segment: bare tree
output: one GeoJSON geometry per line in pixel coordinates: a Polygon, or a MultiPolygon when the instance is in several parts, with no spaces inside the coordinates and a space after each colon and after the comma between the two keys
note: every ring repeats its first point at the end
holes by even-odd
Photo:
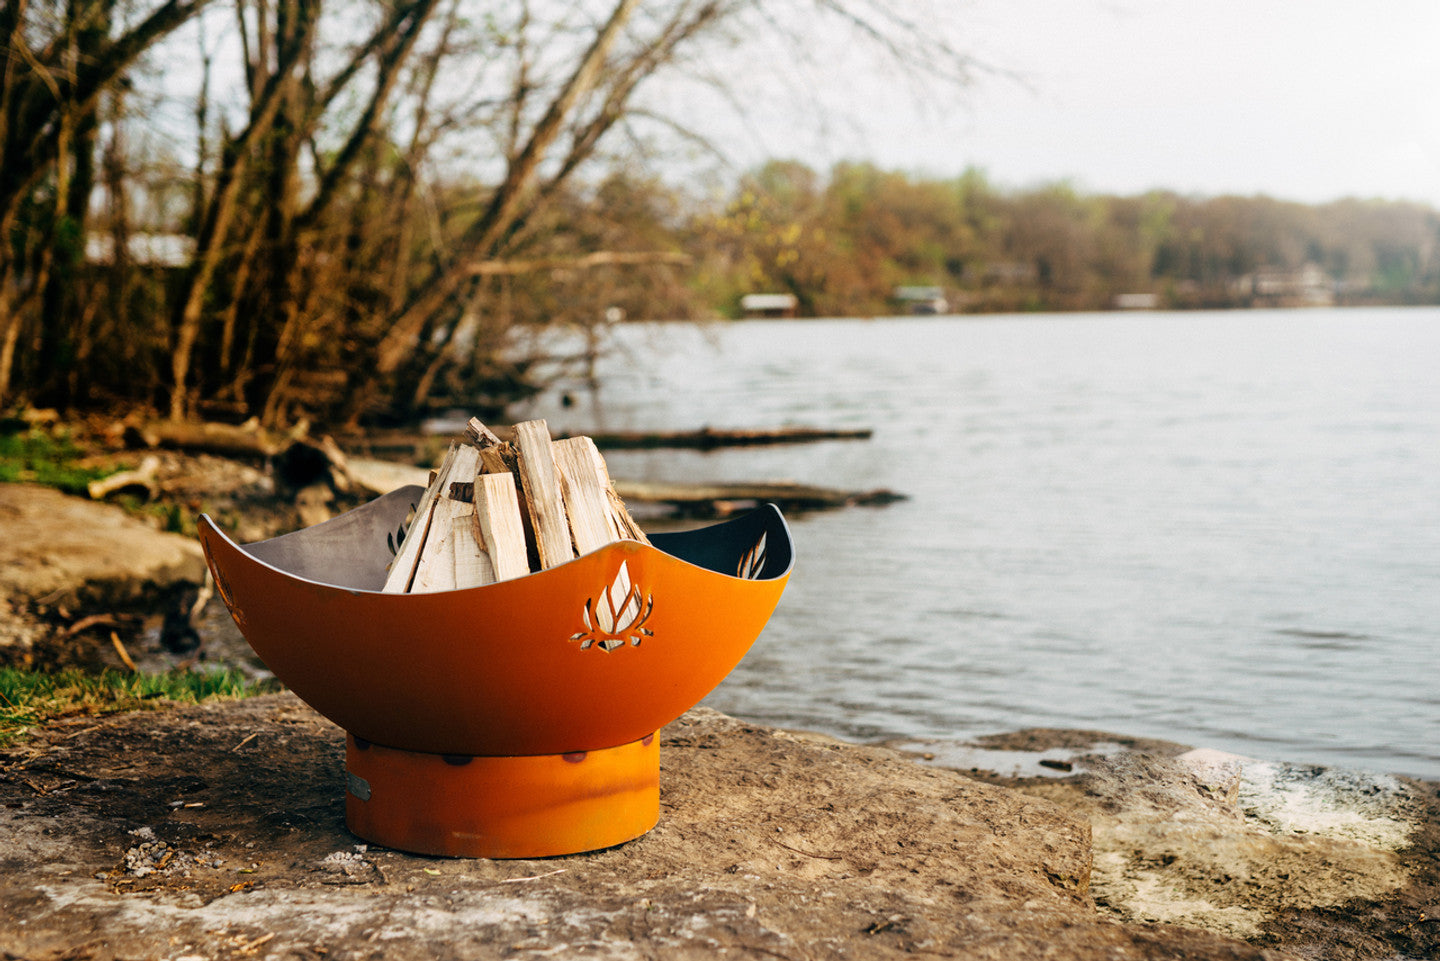
{"type": "MultiPolygon", "coordinates": [[[[368,404],[414,412],[430,402],[438,384],[463,393],[474,370],[496,370],[503,331],[518,318],[598,316],[600,308],[572,308],[533,293],[544,276],[589,277],[567,288],[579,296],[635,303],[635,290],[617,271],[645,271],[677,306],[678,240],[642,240],[643,231],[589,229],[575,213],[584,185],[601,181],[610,149],[642,161],[659,136],[701,141],[688,119],[646,110],[641,92],[673,75],[706,76],[703,54],[794,23],[794,5],[774,0],[516,0],[500,5],[471,0],[221,0],[233,22],[230,45],[201,49],[201,82],[192,111],[197,124],[189,222],[164,228],[191,232],[195,253],[186,268],[145,280],[147,298],[164,304],[163,343],[128,397],[155,400],[175,419],[208,412],[255,414],[276,425],[305,416],[359,416],[368,404]],[[211,100],[210,71],[244,74],[240,103],[211,100]]],[[[130,30],[111,23],[82,36],[121,0],[8,0],[0,10],[0,30],[8,40],[0,96],[0,232],[22,241],[0,250],[0,395],[8,385],[24,317],[45,345],[92,344],[49,225],[75,221],[81,242],[97,144],[90,127],[98,97],[144,51],[199,11],[208,0],[161,0],[130,30]],[[40,27],[63,3],[73,24],[63,30],[40,27]]],[[[809,9],[837,20],[887,55],[949,76],[963,61],[915,10],[928,1],[811,0],[809,9]]],[[[107,192],[125,193],[121,144],[134,141],[115,136],[107,143],[107,192]]],[[[125,197],[109,197],[116,241],[128,230],[125,197]]],[[[128,311],[125,282],[111,284],[105,311],[128,311]]],[[[779,31],[798,51],[807,39],[796,26],[779,31]]],[[[107,332],[149,321],[104,318],[107,332]]]]}
{"type": "Polygon", "coordinates": [[[18,238],[19,258],[10,242],[0,244],[0,399],[9,393],[17,343],[26,314],[50,289],[53,308],[56,289],[49,284],[54,223],[37,222],[24,208],[35,199],[34,191],[48,177],[58,178],[51,191],[51,212],[64,218],[83,211],[93,177],[89,166],[94,150],[94,118],[102,93],[146,52],[203,9],[210,0],[165,0],[129,28],[116,28],[114,0],[60,3],[55,0],[8,0],[0,9],[0,38],[4,56],[0,68],[0,238],[18,238]]]}

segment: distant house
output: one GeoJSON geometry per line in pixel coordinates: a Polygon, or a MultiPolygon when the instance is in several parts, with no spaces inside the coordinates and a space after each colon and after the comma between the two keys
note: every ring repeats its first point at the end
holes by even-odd
{"type": "Polygon", "coordinates": [[[1158,294],[1146,292],[1121,293],[1114,297],[1113,305],[1116,309],[1125,310],[1152,310],[1159,307],[1160,299],[1158,294]]]}
{"type": "Polygon", "coordinates": [[[943,288],[936,286],[900,286],[895,288],[893,296],[908,312],[915,314],[940,314],[949,312],[950,306],[943,288]]]}
{"type": "Polygon", "coordinates": [[[1262,268],[1238,279],[1233,288],[1238,295],[1251,298],[1254,304],[1264,306],[1329,306],[1335,303],[1336,283],[1319,265],[1307,263],[1297,270],[1277,268],[1262,268]]]}
{"type": "Polygon", "coordinates": [[[1020,286],[1032,284],[1038,279],[1038,269],[1034,264],[1021,261],[1002,261],[966,265],[963,274],[963,282],[975,286],[1020,286]]]}
{"type": "Polygon", "coordinates": [[[798,299],[795,295],[786,293],[755,293],[742,296],[740,302],[741,309],[745,317],[794,317],[798,306],[798,299]]]}

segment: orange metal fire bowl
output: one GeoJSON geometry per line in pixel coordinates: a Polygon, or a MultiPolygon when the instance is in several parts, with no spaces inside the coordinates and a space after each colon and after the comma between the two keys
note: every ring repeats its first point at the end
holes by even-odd
{"type": "Polygon", "coordinates": [[[420,594],[381,593],[396,540],[423,489],[410,485],[315,527],[244,546],[235,543],[204,515],[198,532],[218,590],[247,641],[277,677],[307,703],[348,732],[346,812],[349,829],[371,842],[418,853],[479,857],[541,857],[597,849],[639,837],[658,822],[658,730],[700,701],[730,673],[759,635],[778,602],[793,565],[793,547],[784,518],[773,505],[700,530],[652,535],[653,546],[622,540],[555,568],[482,587],[420,594]]]}

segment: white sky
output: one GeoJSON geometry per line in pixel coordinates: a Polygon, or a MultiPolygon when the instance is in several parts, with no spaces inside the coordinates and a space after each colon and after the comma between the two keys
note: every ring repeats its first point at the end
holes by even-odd
{"type": "Polygon", "coordinates": [[[860,56],[839,48],[826,61],[835,74],[816,99],[856,120],[854,126],[832,126],[821,139],[778,117],[752,120],[749,149],[758,157],[792,157],[822,170],[838,159],[866,159],[883,167],[943,178],[979,166],[1001,187],[1023,187],[1067,178],[1083,191],[1134,194],[1156,186],[1193,194],[1258,193],[1310,203],[1351,196],[1418,200],[1440,207],[1440,0],[950,0],[964,48],[992,66],[1020,75],[1022,83],[1000,75],[983,75],[958,104],[933,103],[928,109],[913,109],[910,89],[876,76],[860,56]]]}

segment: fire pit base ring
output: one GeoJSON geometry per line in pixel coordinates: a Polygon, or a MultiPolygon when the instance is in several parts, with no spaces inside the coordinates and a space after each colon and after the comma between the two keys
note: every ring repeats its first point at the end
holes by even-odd
{"type": "Polygon", "coordinates": [[[351,735],[347,739],[346,820],[350,831],[369,842],[414,853],[455,857],[530,858],[572,854],[616,845],[644,834],[657,824],[659,812],[659,739],[654,735],[619,747],[557,755],[499,757],[426,754],[370,744],[351,735]]]}

